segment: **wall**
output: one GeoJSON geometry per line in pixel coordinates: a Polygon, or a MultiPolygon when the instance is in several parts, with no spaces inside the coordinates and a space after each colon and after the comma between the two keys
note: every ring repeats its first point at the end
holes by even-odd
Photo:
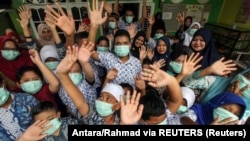
{"type": "MultiPolygon", "coordinates": [[[[220,23],[232,25],[234,23],[235,23],[235,19],[237,15],[240,8],[241,4],[243,1],[244,0],[236,0],[238,1],[232,0],[223,0],[225,1],[224,3],[223,10],[222,10],[219,18],[218,21],[220,23]],[[229,10],[230,12],[230,13],[228,12],[229,10]]],[[[240,27],[250,29],[250,20],[248,20],[248,22],[244,24],[245,23],[236,23],[237,26],[240,27]]]]}

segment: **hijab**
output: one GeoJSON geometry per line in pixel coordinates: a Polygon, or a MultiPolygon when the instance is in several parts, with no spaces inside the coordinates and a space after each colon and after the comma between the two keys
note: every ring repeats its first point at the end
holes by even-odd
{"type": "MultiPolygon", "coordinates": [[[[9,61],[3,58],[1,54],[0,57],[0,65],[1,63],[0,71],[10,79],[13,81],[16,81],[16,74],[19,69],[20,68],[25,65],[29,65],[33,66],[34,65],[27,50],[21,50],[23,51],[18,50],[20,51],[20,55],[14,60],[13,61],[9,61]]],[[[10,38],[6,37],[1,37],[0,40],[0,51],[3,50],[4,45],[6,41],[11,41],[15,43],[16,44],[16,48],[19,49],[19,48],[16,42],[10,38]]]]}
{"type": "Polygon", "coordinates": [[[49,30],[50,31],[51,31],[50,27],[46,24],[42,23],[38,25],[37,30],[38,28],[38,33],[39,37],[38,38],[38,42],[39,42],[41,46],[50,45],[55,45],[55,40],[54,42],[53,36],[50,40],[46,40],[42,38],[42,31],[45,29],[49,30]]]}
{"type": "Polygon", "coordinates": [[[170,47],[171,49],[170,39],[168,37],[164,36],[162,37],[157,40],[157,44],[155,48],[154,53],[153,62],[157,61],[161,59],[164,59],[166,61],[170,54],[170,47]],[[166,45],[167,49],[165,53],[163,54],[159,54],[157,50],[158,46],[158,45],[160,41],[164,41],[164,42],[166,45]]]}
{"type": "MultiPolygon", "coordinates": [[[[200,28],[200,29],[196,31],[191,42],[194,40],[195,36],[199,35],[203,37],[205,42],[205,48],[201,51],[199,52],[202,57],[203,55],[203,58],[201,62],[201,66],[202,65],[200,69],[203,69],[209,66],[221,58],[221,55],[219,54],[217,49],[215,45],[212,37],[212,33],[207,29],[203,28],[200,28]]],[[[192,43],[190,43],[190,48],[192,48],[192,43]]],[[[195,52],[198,52],[194,50],[192,50],[195,52]]]]}
{"type": "Polygon", "coordinates": [[[197,120],[196,122],[201,125],[208,125],[212,122],[214,121],[213,116],[213,110],[217,108],[226,104],[237,104],[241,106],[242,108],[242,110],[240,114],[239,119],[241,119],[242,118],[246,108],[246,104],[245,103],[241,97],[233,93],[229,92],[224,92],[214,97],[210,100],[208,101],[203,105],[197,103],[192,106],[191,109],[195,112],[197,116],[197,120]]]}
{"type": "Polygon", "coordinates": [[[192,40],[193,36],[193,35],[190,34],[190,32],[193,26],[197,25],[199,30],[201,27],[200,23],[198,22],[193,22],[185,32],[184,35],[185,33],[185,37],[183,43],[184,45],[189,46],[192,40]]]}

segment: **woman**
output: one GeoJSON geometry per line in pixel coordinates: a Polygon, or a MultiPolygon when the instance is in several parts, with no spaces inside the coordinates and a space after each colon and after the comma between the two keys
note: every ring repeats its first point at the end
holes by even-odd
{"type": "Polygon", "coordinates": [[[55,45],[55,41],[52,35],[51,28],[46,24],[43,23],[39,24],[37,28],[39,37],[38,38],[37,42],[38,40],[38,42],[41,46],[42,47],[46,45],[55,45]]]}
{"type": "Polygon", "coordinates": [[[192,40],[193,36],[197,30],[201,28],[201,26],[199,22],[193,22],[188,29],[184,32],[185,36],[183,43],[183,45],[188,46],[189,46],[192,40]]]}
{"type": "Polygon", "coordinates": [[[222,57],[218,52],[218,51],[215,45],[212,37],[212,33],[207,29],[203,28],[200,28],[200,29],[196,31],[190,44],[190,48],[196,53],[200,53],[201,56],[203,56],[203,59],[200,64],[202,65],[200,69],[203,69],[209,66],[222,57]]]}
{"type": "Polygon", "coordinates": [[[140,56],[140,49],[142,45],[144,45],[145,42],[147,42],[146,39],[146,35],[144,31],[139,31],[135,36],[132,43],[131,49],[130,51],[133,56],[139,59],[141,58],[139,58],[140,56]]]}
{"type": "Polygon", "coordinates": [[[25,65],[34,66],[33,62],[31,61],[30,56],[27,50],[20,50],[18,44],[17,46],[17,42],[7,37],[2,37],[0,41],[0,49],[1,53],[0,60],[1,67],[0,68],[0,72],[1,76],[5,81],[8,89],[14,91],[19,92],[22,90],[18,88],[15,82],[16,82],[16,74],[19,69],[23,66],[25,65]]]}

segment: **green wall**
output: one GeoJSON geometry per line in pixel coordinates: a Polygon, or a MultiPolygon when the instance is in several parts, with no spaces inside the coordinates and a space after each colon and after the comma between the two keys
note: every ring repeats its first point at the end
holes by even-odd
{"type": "Polygon", "coordinates": [[[232,25],[234,22],[239,27],[250,29],[250,21],[249,19],[247,23],[236,23],[235,20],[236,17],[243,1],[244,0],[223,0],[225,1],[223,6],[223,10],[222,10],[219,18],[218,21],[220,23],[232,25]],[[228,12],[229,11],[231,12],[228,12]]]}

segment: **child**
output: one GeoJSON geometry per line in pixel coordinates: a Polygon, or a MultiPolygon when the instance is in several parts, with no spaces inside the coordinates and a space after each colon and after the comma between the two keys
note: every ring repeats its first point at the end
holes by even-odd
{"type": "Polygon", "coordinates": [[[38,102],[33,96],[23,93],[13,93],[6,89],[6,84],[0,76],[0,128],[0,140],[9,141],[13,141],[17,139],[21,135],[22,135],[26,128],[28,128],[32,121],[30,113],[30,109],[37,104],[38,104],[38,102]]]}
{"type": "Polygon", "coordinates": [[[43,133],[48,135],[42,140],[45,141],[68,141],[68,125],[74,125],[78,124],[78,121],[76,119],[68,118],[70,117],[60,118],[60,113],[57,107],[52,103],[48,101],[45,101],[38,104],[31,109],[31,114],[32,118],[35,122],[40,121],[48,120],[50,122],[46,125],[49,126],[43,133]]]}
{"type": "Polygon", "coordinates": [[[237,123],[242,117],[244,113],[246,108],[246,104],[245,103],[241,97],[233,93],[229,92],[224,92],[214,97],[206,103],[204,105],[198,104],[194,104],[188,112],[183,114],[181,117],[181,123],[185,125],[210,125],[208,124],[217,125],[232,125],[237,124],[237,123]]]}

